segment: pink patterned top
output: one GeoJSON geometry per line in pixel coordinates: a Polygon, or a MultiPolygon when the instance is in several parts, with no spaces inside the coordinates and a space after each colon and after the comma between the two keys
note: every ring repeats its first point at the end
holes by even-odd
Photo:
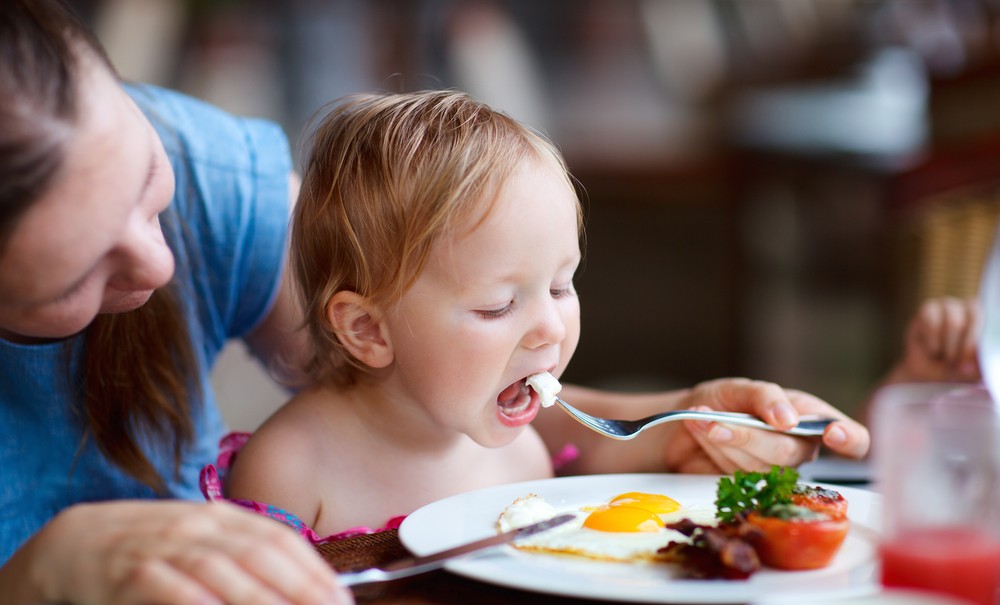
{"type": "MultiPolygon", "coordinates": [[[[391,517],[382,528],[357,527],[324,537],[319,536],[315,531],[294,514],[272,505],[244,499],[230,499],[225,496],[223,487],[226,476],[236,456],[249,439],[251,433],[243,432],[232,432],[223,437],[219,444],[220,451],[215,465],[209,464],[202,469],[200,475],[200,489],[208,501],[225,501],[242,507],[290,526],[315,546],[362,535],[398,528],[407,515],[391,517]]],[[[553,464],[556,470],[575,459],[579,454],[579,450],[573,444],[567,444],[553,459],[553,464]]]]}

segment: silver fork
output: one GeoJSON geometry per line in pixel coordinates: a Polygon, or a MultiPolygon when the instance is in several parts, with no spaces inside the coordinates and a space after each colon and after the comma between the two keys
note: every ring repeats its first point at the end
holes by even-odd
{"type": "Polygon", "coordinates": [[[835,421],[835,418],[823,417],[812,415],[801,416],[798,425],[787,430],[781,431],[752,415],[734,412],[683,410],[669,411],[636,420],[617,420],[600,418],[584,413],[556,396],[556,403],[568,414],[587,427],[614,439],[623,440],[630,440],[647,428],[670,421],[690,419],[711,421],[746,426],[798,436],[821,436],[826,426],[835,421]]]}

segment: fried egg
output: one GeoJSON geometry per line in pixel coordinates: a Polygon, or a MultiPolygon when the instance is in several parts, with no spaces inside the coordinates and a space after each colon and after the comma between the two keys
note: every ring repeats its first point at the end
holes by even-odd
{"type": "Polygon", "coordinates": [[[558,380],[548,372],[542,372],[528,376],[525,383],[537,392],[542,406],[545,407],[550,407],[555,403],[556,397],[562,387],[558,380]]]}
{"type": "Polygon", "coordinates": [[[630,492],[618,495],[602,503],[568,508],[554,506],[538,494],[529,494],[517,499],[500,513],[497,525],[499,531],[506,531],[550,518],[558,514],[569,513],[576,517],[573,521],[533,536],[518,540],[513,545],[520,550],[581,556],[591,559],[611,561],[653,561],[659,558],[657,551],[672,541],[687,542],[688,538],[678,532],[664,528],[665,524],[688,518],[698,523],[714,524],[714,506],[683,506],[675,500],[660,494],[630,492]]]}

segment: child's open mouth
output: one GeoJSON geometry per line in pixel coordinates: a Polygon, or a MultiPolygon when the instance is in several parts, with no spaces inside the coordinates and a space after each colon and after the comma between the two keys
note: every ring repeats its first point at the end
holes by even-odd
{"type": "Polygon", "coordinates": [[[497,399],[498,415],[502,423],[509,426],[520,426],[531,422],[537,414],[539,407],[538,395],[526,383],[524,378],[506,387],[499,395],[497,399]]]}

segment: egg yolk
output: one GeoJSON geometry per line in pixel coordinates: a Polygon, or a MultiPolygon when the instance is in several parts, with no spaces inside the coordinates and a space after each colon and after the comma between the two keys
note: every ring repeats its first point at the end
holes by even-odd
{"type": "Polygon", "coordinates": [[[596,508],[585,520],[583,526],[595,530],[607,532],[657,532],[662,528],[663,523],[656,514],[644,509],[623,505],[613,505],[596,508]]]}
{"type": "Polygon", "coordinates": [[[671,513],[680,509],[681,505],[675,500],[664,495],[635,492],[630,492],[621,494],[612,498],[610,502],[612,506],[616,506],[623,505],[642,509],[654,514],[659,515],[671,513]]]}

